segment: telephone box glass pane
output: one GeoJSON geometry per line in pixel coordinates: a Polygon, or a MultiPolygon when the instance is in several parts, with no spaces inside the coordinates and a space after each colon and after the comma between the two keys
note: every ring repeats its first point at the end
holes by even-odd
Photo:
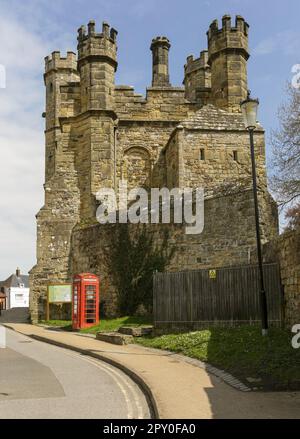
{"type": "Polygon", "coordinates": [[[86,323],[95,323],[96,321],[96,286],[94,285],[89,285],[85,286],[85,319],[86,323]]]}
{"type": "Polygon", "coordinates": [[[76,317],[77,319],[78,303],[78,288],[76,284],[74,287],[73,304],[73,311],[74,317],[76,317]]]}

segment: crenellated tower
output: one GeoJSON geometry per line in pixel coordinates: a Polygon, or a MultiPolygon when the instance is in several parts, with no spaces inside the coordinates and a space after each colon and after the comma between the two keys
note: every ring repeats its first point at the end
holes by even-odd
{"type": "Polygon", "coordinates": [[[115,111],[115,73],[117,69],[117,31],[109,26],[105,21],[102,25],[102,32],[98,33],[94,21],[89,21],[86,32],[85,26],[81,26],[78,31],[78,69],[80,77],[81,114],[77,118],[78,122],[74,128],[80,139],[81,146],[76,155],[76,165],[78,172],[81,197],[81,219],[94,218],[97,206],[96,195],[101,187],[114,187],[115,181],[115,121],[117,117],[115,111]]]}
{"type": "Polygon", "coordinates": [[[211,68],[211,99],[213,104],[220,108],[226,109],[232,112],[236,112],[240,111],[240,102],[246,98],[248,89],[247,80],[247,61],[249,57],[248,40],[248,34],[249,26],[241,16],[236,16],[235,26],[232,26],[230,14],[222,17],[222,26],[219,30],[217,19],[213,21],[207,33],[208,41],[208,63],[211,68]]]}
{"type": "Polygon", "coordinates": [[[185,87],[185,96],[187,100],[203,104],[207,103],[209,99],[211,90],[211,74],[210,67],[208,63],[208,51],[201,51],[199,58],[195,59],[191,54],[187,59],[187,61],[184,67],[184,79],[183,83],[185,87]]]}
{"type": "Polygon", "coordinates": [[[85,26],[81,26],[78,31],[78,69],[80,74],[81,92],[81,111],[94,110],[114,110],[114,93],[115,73],[117,69],[117,45],[116,43],[117,31],[104,22],[101,33],[96,32],[94,21],[89,21],[87,33],[85,26]]]}
{"type": "Polygon", "coordinates": [[[34,322],[44,315],[48,283],[53,282],[59,283],[68,281],[70,277],[69,259],[71,244],[71,236],[74,225],[78,222],[79,202],[79,195],[76,172],[74,162],[74,149],[71,143],[68,130],[62,129],[62,117],[74,112],[76,98],[80,80],[77,68],[77,58],[75,53],[68,51],[66,57],[62,56],[58,50],[45,58],[45,68],[44,79],[46,90],[45,126],[45,181],[44,188],[45,194],[44,205],[37,214],[37,263],[30,272],[30,303],[31,317],[34,322]]]}
{"type": "Polygon", "coordinates": [[[54,174],[59,165],[59,150],[58,145],[61,133],[59,120],[61,116],[62,98],[61,91],[61,87],[71,84],[79,84],[79,75],[77,69],[77,58],[75,52],[67,52],[67,56],[63,57],[59,51],[54,51],[51,55],[45,58],[45,67],[44,80],[46,92],[45,126],[46,145],[45,170],[45,181],[47,182],[54,174]]]}

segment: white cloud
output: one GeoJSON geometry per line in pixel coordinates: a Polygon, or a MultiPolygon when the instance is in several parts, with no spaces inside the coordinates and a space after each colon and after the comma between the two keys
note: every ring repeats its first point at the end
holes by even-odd
{"type": "Polygon", "coordinates": [[[0,240],[1,244],[0,265],[0,279],[7,278],[15,269],[19,265],[24,273],[35,263],[35,215],[43,203],[43,193],[42,186],[44,170],[44,156],[43,123],[41,119],[44,92],[42,80],[43,60],[45,53],[45,45],[39,36],[23,26],[22,22],[4,16],[0,17],[0,63],[4,65],[6,70],[6,89],[0,89],[0,159],[1,173],[0,196],[0,240]]]}
{"type": "Polygon", "coordinates": [[[291,30],[285,30],[269,37],[261,41],[252,52],[256,55],[267,55],[276,52],[280,52],[286,55],[293,55],[299,53],[300,39],[300,32],[291,30]]]}
{"type": "Polygon", "coordinates": [[[35,71],[40,67],[44,54],[44,48],[37,36],[33,34],[28,30],[22,27],[19,22],[9,20],[4,17],[0,17],[0,33],[1,63],[5,65],[14,66],[15,69],[26,69],[26,71],[35,71]]]}
{"type": "Polygon", "coordinates": [[[76,42],[74,35],[61,27],[60,17],[63,12],[63,4],[52,4],[43,0],[29,0],[25,2],[1,0],[0,32],[0,64],[6,68],[6,88],[0,90],[0,164],[1,168],[0,199],[0,280],[8,277],[18,265],[24,273],[35,264],[36,230],[35,215],[43,205],[44,159],[44,121],[41,117],[44,107],[44,90],[43,81],[44,57],[59,47],[63,50],[74,49],[76,42]]]}

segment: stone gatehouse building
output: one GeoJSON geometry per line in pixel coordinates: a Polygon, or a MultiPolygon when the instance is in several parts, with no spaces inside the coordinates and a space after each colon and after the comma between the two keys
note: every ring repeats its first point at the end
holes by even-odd
{"type": "MultiPolygon", "coordinates": [[[[153,63],[152,83],[144,96],[136,93],[131,86],[114,84],[117,67],[117,31],[104,22],[100,33],[93,21],[78,30],[78,53],[68,52],[65,58],[57,51],[45,59],[46,110],[45,115],[45,203],[37,215],[37,263],[30,272],[31,294],[30,308],[33,321],[44,317],[47,283],[71,282],[74,273],[91,271],[107,280],[108,274],[103,248],[110,245],[109,227],[96,223],[97,201],[95,195],[101,187],[117,188],[120,179],[128,179],[129,186],[160,187],[204,187],[206,194],[204,232],[199,235],[185,235],[184,226],[170,225],[170,244],[176,249],[168,270],[177,270],[247,264],[255,248],[254,208],[251,187],[251,168],[248,133],[245,129],[240,111],[240,102],[247,97],[247,61],[249,57],[248,36],[249,26],[241,16],[237,16],[234,23],[227,14],[220,25],[216,19],[207,31],[208,47],[198,57],[188,56],[184,69],[183,87],[173,86],[170,81],[168,60],[171,44],[165,36],[154,38],[151,44],[153,63]]],[[[277,234],[277,210],[267,190],[264,129],[258,124],[255,133],[255,143],[259,185],[262,236],[265,243],[277,234]]],[[[109,313],[115,313],[115,293],[113,285],[108,281],[102,292],[109,313]]],[[[161,226],[148,225],[158,233],[161,226]]]]}

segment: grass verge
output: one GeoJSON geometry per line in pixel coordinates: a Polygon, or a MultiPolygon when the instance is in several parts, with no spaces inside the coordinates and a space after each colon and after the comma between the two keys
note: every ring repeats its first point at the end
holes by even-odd
{"type": "Polygon", "coordinates": [[[145,337],[136,339],[136,343],[149,347],[168,350],[207,362],[234,375],[250,387],[260,390],[300,390],[300,349],[293,349],[291,345],[292,335],[289,331],[277,328],[271,328],[267,337],[262,337],[260,327],[244,326],[237,328],[213,328],[190,333],[165,335],[157,337],[145,337]]]}
{"type": "Polygon", "coordinates": [[[63,329],[64,330],[72,330],[72,322],[69,320],[43,320],[39,322],[40,324],[54,327],[63,329]]]}
{"type": "Polygon", "coordinates": [[[119,327],[124,326],[136,326],[134,327],[152,324],[151,320],[149,318],[141,317],[130,317],[126,316],[128,317],[124,317],[113,319],[105,319],[101,320],[99,324],[95,326],[89,328],[83,329],[79,332],[87,333],[108,332],[117,331],[119,327]]]}
{"type": "MultiPolygon", "coordinates": [[[[130,317],[126,316],[126,317],[117,318],[113,319],[101,319],[100,324],[87,328],[83,329],[79,332],[86,333],[90,333],[95,334],[98,332],[110,332],[118,330],[120,326],[140,326],[152,324],[151,319],[144,317],[130,317]]],[[[41,321],[41,323],[46,325],[55,327],[59,327],[65,330],[72,330],[72,322],[63,320],[51,320],[47,321],[41,321]]]]}

